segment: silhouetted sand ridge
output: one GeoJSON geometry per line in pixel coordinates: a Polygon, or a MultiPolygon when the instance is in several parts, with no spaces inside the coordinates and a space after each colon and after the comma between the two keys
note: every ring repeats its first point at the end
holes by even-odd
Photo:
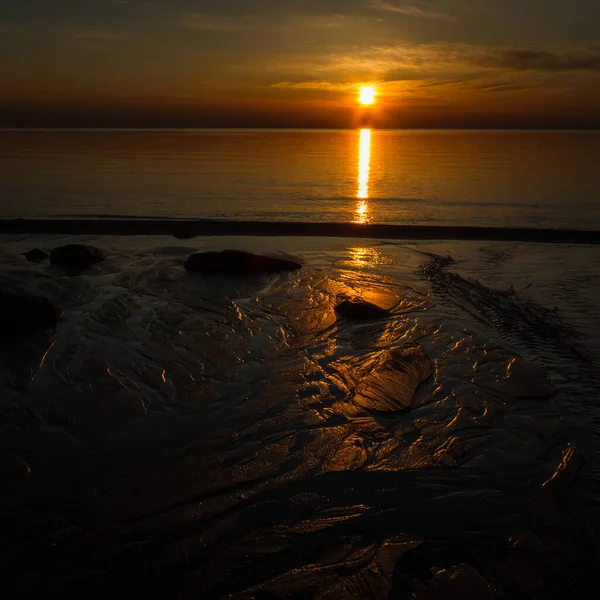
{"type": "Polygon", "coordinates": [[[298,236],[428,240],[462,240],[578,244],[600,245],[600,231],[592,230],[483,227],[423,225],[411,225],[295,222],[144,219],[0,219],[0,234],[74,234],[97,235],[173,235],[177,237],[210,236],[298,236]]]}

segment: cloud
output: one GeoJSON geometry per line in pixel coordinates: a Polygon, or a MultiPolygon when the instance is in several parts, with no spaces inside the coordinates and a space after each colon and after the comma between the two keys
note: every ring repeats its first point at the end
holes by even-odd
{"type": "Polygon", "coordinates": [[[482,84],[477,88],[486,92],[496,93],[505,92],[514,92],[527,90],[535,88],[541,86],[535,85],[522,83],[510,82],[498,82],[494,83],[488,83],[482,84]]]}
{"type": "Polygon", "coordinates": [[[312,73],[315,79],[338,81],[362,79],[386,81],[415,79],[435,81],[440,75],[443,80],[456,80],[461,83],[463,78],[481,77],[486,73],[497,71],[514,72],[535,70],[543,72],[582,71],[600,72],[600,49],[592,47],[577,50],[557,49],[526,50],[513,48],[455,43],[437,43],[429,44],[403,43],[401,44],[375,45],[368,47],[332,47],[329,52],[309,55],[280,56],[267,69],[284,73],[312,73]]]}
{"type": "Polygon", "coordinates": [[[386,0],[369,0],[368,5],[377,10],[399,14],[412,17],[447,21],[454,22],[458,20],[454,17],[446,13],[436,10],[434,6],[429,2],[418,1],[414,2],[394,2],[386,0]]]}
{"type": "Polygon", "coordinates": [[[338,92],[356,88],[356,84],[348,83],[334,83],[327,81],[316,80],[312,81],[307,81],[291,82],[287,81],[271,84],[270,87],[284,89],[300,89],[317,90],[334,91],[338,92]]]}
{"type": "Polygon", "coordinates": [[[445,79],[441,79],[425,81],[421,84],[421,88],[433,88],[447,86],[460,86],[471,83],[479,78],[475,77],[461,77],[463,78],[445,79]]]}
{"type": "Polygon", "coordinates": [[[437,43],[431,44],[401,43],[366,47],[346,46],[331,47],[329,52],[277,57],[271,64],[263,66],[264,71],[276,80],[270,85],[274,88],[339,92],[348,92],[360,84],[371,82],[392,97],[412,97],[416,93],[428,98],[454,99],[490,98],[506,94],[519,94],[535,88],[548,90],[547,94],[561,94],[561,90],[576,89],[591,84],[589,73],[600,72],[600,53],[594,46],[582,47],[577,50],[553,48],[523,50],[502,46],[474,45],[455,43],[437,43]],[[564,76],[565,71],[574,71],[572,78],[564,76]]]}
{"type": "Polygon", "coordinates": [[[511,49],[503,52],[500,56],[489,61],[489,66],[518,70],[566,71],[587,70],[600,71],[600,50],[559,51],[511,49]]]}

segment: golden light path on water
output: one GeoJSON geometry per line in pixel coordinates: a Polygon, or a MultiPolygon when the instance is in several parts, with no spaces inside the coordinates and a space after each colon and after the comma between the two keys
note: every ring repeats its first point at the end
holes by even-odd
{"type": "Polygon", "coordinates": [[[356,208],[353,222],[363,224],[369,222],[368,209],[370,171],[371,151],[371,129],[362,129],[360,132],[359,155],[358,176],[358,186],[357,195],[358,203],[356,208]]]}

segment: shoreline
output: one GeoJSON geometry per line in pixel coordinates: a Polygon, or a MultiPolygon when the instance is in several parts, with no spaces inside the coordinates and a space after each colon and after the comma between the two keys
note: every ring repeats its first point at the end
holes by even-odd
{"type": "Polygon", "coordinates": [[[600,245],[600,231],[592,230],[519,228],[423,225],[409,225],[252,221],[184,220],[150,219],[18,219],[0,219],[0,234],[136,235],[172,235],[185,237],[222,236],[307,237],[328,237],[382,239],[472,241],[600,245]]]}

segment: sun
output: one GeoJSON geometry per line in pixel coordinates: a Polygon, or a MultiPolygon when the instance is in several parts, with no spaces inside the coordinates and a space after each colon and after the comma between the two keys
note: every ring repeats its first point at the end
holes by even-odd
{"type": "Polygon", "coordinates": [[[374,86],[366,86],[361,88],[360,87],[359,98],[359,103],[363,105],[371,105],[375,102],[376,92],[374,86]]]}

